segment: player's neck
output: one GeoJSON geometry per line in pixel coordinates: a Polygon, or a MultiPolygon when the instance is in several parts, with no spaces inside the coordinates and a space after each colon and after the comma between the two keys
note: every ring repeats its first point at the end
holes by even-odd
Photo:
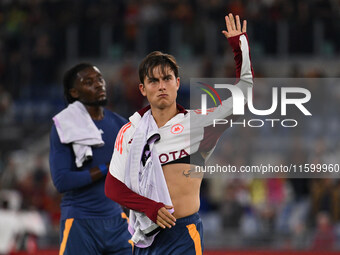
{"type": "Polygon", "coordinates": [[[169,107],[161,109],[160,108],[152,107],[151,105],[151,111],[156,123],[159,128],[163,126],[172,118],[178,113],[176,102],[169,107]]]}
{"type": "Polygon", "coordinates": [[[101,106],[85,106],[90,115],[93,120],[102,120],[104,117],[104,108],[101,106]]]}

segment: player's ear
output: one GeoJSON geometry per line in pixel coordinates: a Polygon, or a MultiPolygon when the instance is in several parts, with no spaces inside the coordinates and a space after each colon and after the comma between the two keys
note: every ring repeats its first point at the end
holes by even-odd
{"type": "Polygon", "coordinates": [[[74,88],[70,88],[72,89],[69,89],[69,92],[72,97],[76,99],[79,97],[78,90],[74,88]]]}
{"type": "Polygon", "coordinates": [[[180,86],[180,77],[177,77],[176,79],[177,87],[177,92],[180,86]]]}
{"type": "Polygon", "coordinates": [[[142,95],[145,96],[146,96],[145,88],[144,84],[140,83],[139,85],[139,89],[142,95]]]}

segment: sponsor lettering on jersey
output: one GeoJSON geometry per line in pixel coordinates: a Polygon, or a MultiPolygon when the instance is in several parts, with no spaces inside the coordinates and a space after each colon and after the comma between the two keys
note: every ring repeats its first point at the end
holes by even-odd
{"type": "Polygon", "coordinates": [[[167,163],[169,161],[173,161],[177,159],[179,159],[186,156],[190,156],[189,155],[184,149],[179,150],[181,151],[174,151],[167,153],[163,153],[159,155],[159,159],[161,164],[167,163]]]}

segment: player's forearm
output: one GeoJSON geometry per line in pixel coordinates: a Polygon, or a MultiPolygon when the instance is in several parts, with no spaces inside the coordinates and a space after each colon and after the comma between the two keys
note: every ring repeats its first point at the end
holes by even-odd
{"type": "Polygon", "coordinates": [[[143,213],[154,222],[156,223],[157,219],[157,213],[160,208],[166,206],[162,203],[160,203],[147,198],[136,193],[131,190],[123,183],[109,173],[108,173],[106,178],[105,185],[105,193],[107,197],[116,202],[126,207],[135,211],[138,211],[143,213]]]}
{"type": "MultiPolygon", "coordinates": [[[[252,68],[250,60],[250,54],[248,42],[247,38],[245,33],[227,39],[232,48],[235,55],[234,55],[236,67],[237,85],[228,85],[232,87],[236,86],[241,90],[244,97],[244,105],[247,101],[248,89],[253,87],[253,82],[252,68]]],[[[233,113],[234,102],[233,97],[238,95],[234,95],[222,101],[222,103],[211,112],[204,116],[203,122],[204,126],[208,126],[212,125],[215,119],[227,119],[232,117],[233,113]]],[[[223,129],[220,130],[223,132],[223,129]]],[[[238,93],[238,91],[235,92],[238,93]]]]}
{"type": "MultiPolygon", "coordinates": [[[[228,38],[228,41],[232,48],[233,49],[236,68],[236,74],[237,82],[234,86],[241,90],[244,97],[244,104],[248,103],[247,102],[249,89],[253,87],[253,71],[251,62],[250,51],[247,35],[245,32],[240,35],[228,38]]],[[[221,118],[226,118],[232,114],[233,108],[233,98],[231,97],[221,102],[222,104],[221,110],[216,112],[216,116],[220,114],[218,112],[225,116],[221,118]]],[[[237,95],[233,95],[234,98],[237,95]]]]}
{"type": "Polygon", "coordinates": [[[228,38],[228,41],[233,50],[235,63],[236,67],[236,78],[239,79],[243,80],[247,82],[252,83],[253,75],[253,69],[251,64],[250,49],[248,39],[248,37],[246,33],[242,33],[242,34],[228,38]]]}
{"type": "MultiPolygon", "coordinates": [[[[217,119],[224,119],[228,121],[233,120],[237,118],[237,116],[233,115],[233,108],[234,106],[232,97],[230,97],[220,103],[221,104],[206,115],[202,115],[198,114],[193,116],[193,124],[196,120],[198,125],[203,125],[205,127],[204,132],[204,136],[203,141],[200,146],[201,151],[208,151],[213,148],[220,136],[229,125],[215,125],[217,119]]],[[[248,89],[253,87],[253,73],[251,64],[250,59],[250,53],[249,46],[246,33],[242,33],[242,34],[228,38],[228,41],[233,50],[236,68],[237,85],[230,85],[231,87],[236,86],[241,90],[244,97],[244,104],[246,104],[248,96],[248,89]]],[[[225,122],[222,123],[226,124],[225,122]]]]}
{"type": "Polygon", "coordinates": [[[51,167],[52,180],[53,180],[54,185],[58,191],[58,192],[63,193],[69,191],[86,186],[92,182],[91,176],[89,171],[72,171],[65,169],[55,169],[51,167]]]}
{"type": "Polygon", "coordinates": [[[77,171],[73,171],[67,168],[57,168],[51,165],[51,173],[53,182],[57,190],[62,193],[83,187],[103,178],[106,174],[108,170],[107,165],[108,164],[104,164],[99,166],[88,169],[81,170],[77,171]]]}
{"type": "Polygon", "coordinates": [[[235,63],[236,67],[236,77],[238,80],[236,86],[240,87],[240,89],[244,90],[244,87],[251,87],[253,84],[253,71],[251,63],[250,49],[247,34],[245,33],[240,34],[240,35],[228,38],[228,41],[231,46],[233,50],[235,63]]]}

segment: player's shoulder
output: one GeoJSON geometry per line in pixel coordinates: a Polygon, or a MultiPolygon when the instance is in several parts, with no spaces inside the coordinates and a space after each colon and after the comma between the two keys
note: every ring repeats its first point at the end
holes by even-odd
{"type": "Polygon", "coordinates": [[[122,151],[128,149],[124,147],[126,143],[130,144],[132,140],[132,139],[135,129],[132,124],[133,123],[129,122],[124,125],[123,125],[117,135],[115,145],[115,149],[122,154],[122,151]]]}
{"type": "Polygon", "coordinates": [[[50,129],[50,136],[54,136],[58,133],[57,132],[56,124],[53,122],[50,129]]]}
{"type": "Polygon", "coordinates": [[[120,140],[126,140],[126,139],[130,140],[133,136],[138,125],[139,121],[141,118],[138,114],[138,112],[137,112],[131,116],[130,117],[128,122],[122,126],[118,134],[118,137],[120,137],[120,140]]]}
{"type": "Polygon", "coordinates": [[[51,126],[50,133],[49,132],[49,137],[51,145],[54,144],[52,145],[56,145],[58,144],[62,145],[57,129],[56,125],[54,122],[51,126]]]}
{"type": "Polygon", "coordinates": [[[123,125],[124,124],[128,122],[127,119],[116,113],[109,110],[105,108],[104,111],[105,115],[109,118],[119,122],[123,125]]]}
{"type": "Polygon", "coordinates": [[[124,125],[121,127],[120,131],[121,135],[129,135],[127,136],[133,135],[134,131],[135,131],[135,127],[131,121],[128,122],[124,125]]]}

